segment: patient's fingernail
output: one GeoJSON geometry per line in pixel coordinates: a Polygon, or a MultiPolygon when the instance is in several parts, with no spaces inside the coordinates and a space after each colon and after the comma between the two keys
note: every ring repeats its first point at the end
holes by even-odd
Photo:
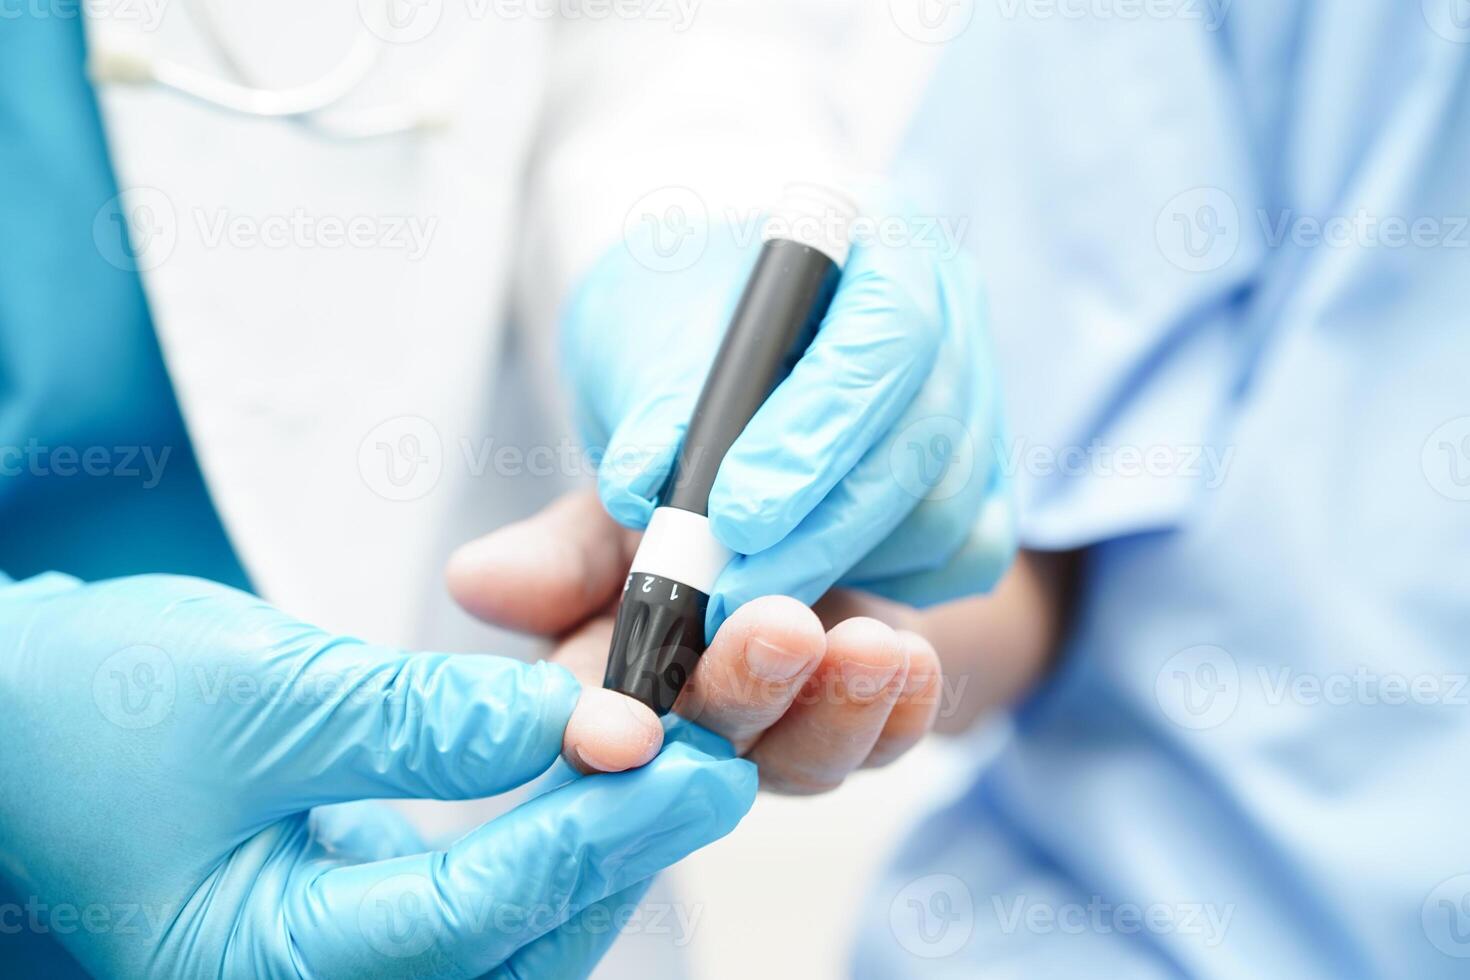
{"type": "Polygon", "coordinates": [[[842,661],[840,671],[845,692],[849,700],[861,703],[873,701],[884,692],[902,666],[902,662],[889,661],[881,664],[869,664],[850,659],[842,661]]]}
{"type": "Polygon", "coordinates": [[[619,772],[641,766],[652,760],[662,743],[662,727],[650,708],[617,692],[596,688],[585,688],[566,728],[563,751],[568,760],[584,772],[619,772]]]}
{"type": "Polygon", "coordinates": [[[747,666],[751,673],[763,680],[771,682],[784,682],[795,678],[811,662],[808,657],[781,648],[759,638],[752,638],[745,644],[744,653],[747,666]]]}

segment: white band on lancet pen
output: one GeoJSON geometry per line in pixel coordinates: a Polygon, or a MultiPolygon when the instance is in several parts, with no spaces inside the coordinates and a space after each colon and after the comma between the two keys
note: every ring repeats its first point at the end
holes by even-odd
{"type": "Polygon", "coordinates": [[[660,507],[655,510],[632,563],[630,574],[654,576],[683,584],[707,595],[713,591],[714,583],[735,554],[714,537],[708,517],[669,507],[660,507]]]}
{"type": "Polygon", "coordinates": [[[636,555],[618,612],[604,686],[641,700],[662,715],[670,709],[705,648],[705,620],[710,593],[733,554],[713,536],[707,515],[709,494],[727,451],[813,338],[834,297],[849,250],[850,230],[858,212],[849,197],[822,185],[794,184],[768,216],[762,249],[706,379],[672,471],[636,555]]]}

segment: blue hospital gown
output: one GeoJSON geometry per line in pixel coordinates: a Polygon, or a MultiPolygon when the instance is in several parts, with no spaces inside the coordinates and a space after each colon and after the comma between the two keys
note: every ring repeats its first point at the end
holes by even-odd
{"type": "Polygon", "coordinates": [[[876,890],[861,922],[853,971],[857,977],[1430,978],[1470,976],[1470,251],[1470,2],[1401,0],[1029,4],[985,3],[951,48],[901,161],[906,180],[939,214],[966,215],[991,291],[1013,436],[1001,449],[1019,484],[1025,544],[1038,549],[1086,549],[1076,618],[1053,676],[1013,714],[1011,737],[965,795],[918,827],[876,890]]]}

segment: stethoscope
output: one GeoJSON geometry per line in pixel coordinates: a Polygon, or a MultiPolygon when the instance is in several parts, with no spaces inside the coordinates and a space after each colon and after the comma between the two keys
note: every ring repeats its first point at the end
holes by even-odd
{"type": "Polygon", "coordinates": [[[172,60],[110,45],[98,38],[89,56],[89,73],[95,84],[158,85],[215,107],[252,117],[293,120],[325,136],[346,140],[365,139],[445,128],[449,120],[443,104],[424,87],[414,96],[367,109],[334,112],[330,118],[322,115],[351,96],[382,63],[390,43],[365,26],[342,61],[310,83],[272,90],[249,85],[248,73],[220,29],[211,0],[190,0],[187,8],[233,79],[219,77],[172,60]]]}

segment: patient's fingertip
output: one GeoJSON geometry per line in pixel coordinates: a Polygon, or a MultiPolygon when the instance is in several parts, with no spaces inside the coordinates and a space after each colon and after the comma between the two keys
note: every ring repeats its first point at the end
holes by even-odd
{"type": "Polygon", "coordinates": [[[656,715],[645,705],[616,692],[597,688],[585,688],[566,728],[563,744],[563,754],[572,765],[584,773],[624,771],[644,766],[657,755],[663,741],[663,729],[656,715]]]}
{"type": "Polygon", "coordinates": [[[901,647],[907,655],[909,667],[903,694],[904,699],[926,699],[937,689],[942,679],[941,662],[931,643],[923,636],[915,632],[899,629],[896,634],[901,647]]]}
{"type": "Polygon", "coordinates": [[[807,605],[792,597],[781,595],[770,595],[757,598],[736,609],[726,622],[729,628],[747,635],[758,635],[786,649],[807,651],[820,650],[825,647],[825,632],[819,618],[807,605]]]}

